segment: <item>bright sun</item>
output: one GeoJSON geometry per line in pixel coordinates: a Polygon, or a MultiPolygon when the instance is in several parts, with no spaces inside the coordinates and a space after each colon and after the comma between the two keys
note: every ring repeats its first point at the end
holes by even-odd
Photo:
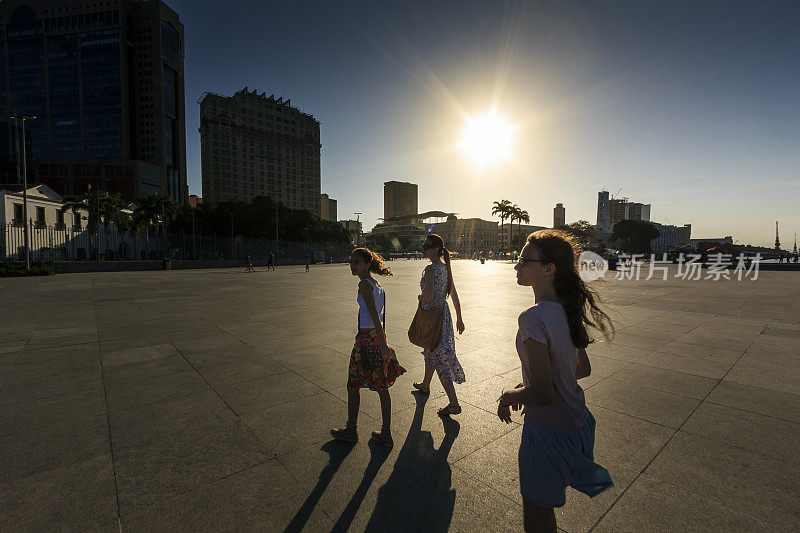
{"type": "Polygon", "coordinates": [[[502,117],[493,111],[481,117],[469,117],[460,146],[461,150],[473,161],[479,169],[502,160],[510,158],[514,128],[502,117]]]}

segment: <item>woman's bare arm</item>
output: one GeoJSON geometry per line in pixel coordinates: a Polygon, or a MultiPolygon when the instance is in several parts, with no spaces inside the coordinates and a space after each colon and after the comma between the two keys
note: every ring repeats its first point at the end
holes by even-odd
{"type": "Polygon", "coordinates": [[[532,382],[530,386],[505,391],[500,400],[501,405],[523,404],[532,405],[547,405],[553,401],[554,393],[553,381],[548,347],[528,337],[524,344],[530,367],[532,382]]]}
{"type": "Polygon", "coordinates": [[[578,354],[578,360],[576,368],[576,379],[581,379],[587,377],[591,375],[591,368],[589,360],[587,353],[585,349],[579,349],[578,354]]]}
{"type": "Polygon", "coordinates": [[[381,322],[377,312],[373,294],[373,287],[371,283],[365,279],[359,283],[359,292],[364,300],[373,322],[374,327],[378,332],[380,341],[385,343],[385,333],[381,322]]]}
{"type": "Polygon", "coordinates": [[[453,281],[451,287],[451,297],[456,314],[456,328],[459,334],[463,333],[465,328],[463,323],[459,297],[455,285],[453,281]]]}

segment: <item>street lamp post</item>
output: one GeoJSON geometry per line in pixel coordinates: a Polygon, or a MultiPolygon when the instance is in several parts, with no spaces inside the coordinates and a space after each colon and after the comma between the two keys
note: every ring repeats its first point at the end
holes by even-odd
{"type": "Polygon", "coordinates": [[[192,238],[193,244],[193,260],[197,260],[196,246],[195,231],[195,217],[196,207],[192,209],[192,232],[193,240],[192,238]]]}
{"type": "Polygon", "coordinates": [[[275,226],[276,224],[275,233],[275,253],[277,256],[278,248],[278,241],[279,235],[278,231],[279,209],[278,193],[283,191],[276,189],[274,198],[275,202],[275,226]]]}
{"type": "MultiPolygon", "coordinates": [[[[27,205],[27,175],[26,152],[25,125],[25,120],[33,120],[37,117],[33,115],[17,115],[15,114],[10,117],[17,123],[21,123],[21,127],[22,147],[21,151],[22,167],[23,191],[23,207],[24,229],[25,262],[27,271],[30,271],[30,257],[29,248],[30,242],[28,218],[27,205]]],[[[17,152],[19,155],[19,138],[20,134],[18,132],[17,141],[17,152]]],[[[19,175],[19,157],[17,167],[19,175]]]]}
{"type": "Polygon", "coordinates": [[[355,230],[357,235],[357,241],[356,246],[360,248],[360,232],[359,228],[360,222],[360,218],[361,212],[355,212],[353,213],[357,215],[357,222],[355,230]]]}
{"type": "Polygon", "coordinates": [[[231,210],[230,214],[231,226],[231,258],[233,261],[234,257],[234,228],[233,217],[233,213],[231,210]]]}

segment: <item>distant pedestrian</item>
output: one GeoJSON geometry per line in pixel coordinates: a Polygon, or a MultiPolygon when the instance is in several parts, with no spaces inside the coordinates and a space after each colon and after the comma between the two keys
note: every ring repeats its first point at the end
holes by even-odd
{"type": "Polygon", "coordinates": [[[309,273],[310,269],[310,262],[308,259],[305,266],[306,273],[309,273]]]}
{"type": "Polygon", "coordinates": [[[246,267],[245,272],[255,272],[253,268],[251,256],[248,254],[245,259],[246,267]]]}
{"type": "Polygon", "coordinates": [[[515,389],[504,391],[499,398],[498,417],[507,424],[511,422],[511,410],[523,409],[524,422],[518,458],[520,487],[523,503],[525,531],[557,532],[554,508],[565,505],[565,490],[568,485],[592,498],[613,485],[609,472],[594,461],[595,419],[585,404],[584,393],[576,380],[589,376],[591,369],[586,349],[591,340],[585,327],[590,326],[608,335],[614,330],[608,317],[596,304],[594,292],[584,284],[576,269],[580,249],[566,232],[555,230],[540,230],[530,235],[515,267],[517,285],[533,287],[535,304],[519,315],[516,347],[521,363],[523,381],[515,389]]]}
{"type": "Polygon", "coordinates": [[[391,276],[392,272],[384,263],[382,257],[366,248],[357,248],[351,253],[350,266],[352,275],[359,278],[357,301],[359,305],[358,322],[358,331],[350,357],[347,387],[348,393],[348,417],[346,426],[341,429],[332,429],[331,434],[335,439],[348,442],[358,442],[357,422],[360,405],[360,388],[368,388],[377,392],[380,399],[382,419],[382,427],[380,432],[372,431],[371,439],[390,449],[393,445],[390,427],[391,423],[391,402],[389,390],[398,376],[402,375],[406,370],[399,365],[394,349],[388,346],[385,330],[385,307],[386,299],[383,287],[372,277],[372,273],[384,276],[391,276]]]}
{"type": "Polygon", "coordinates": [[[421,293],[418,297],[421,307],[426,311],[435,306],[443,308],[442,328],[438,343],[433,350],[423,349],[425,365],[424,376],[422,383],[414,383],[413,387],[425,394],[429,394],[432,377],[435,371],[449,399],[448,405],[438,410],[440,416],[458,415],[462,412],[453,383],[465,383],[465,375],[462,367],[456,356],[453,321],[447,301],[448,296],[452,299],[456,314],[456,328],[459,334],[463,333],[465,327],[462,319],[460,303],[453,279],[449,252],[444,246],[443,238],[435,234],[429,234],[422,245],[422,255],[433,263],[424,269],[420,283],[421,293]]]}
{"type": "Polygon", "coordinates": [[[275,268],[274,259],[274,255],[272,251],[270,251],[268,257],[267,267],[267,271],[271,270],[269,269],[271,268],[274,272],[275,268]]]}

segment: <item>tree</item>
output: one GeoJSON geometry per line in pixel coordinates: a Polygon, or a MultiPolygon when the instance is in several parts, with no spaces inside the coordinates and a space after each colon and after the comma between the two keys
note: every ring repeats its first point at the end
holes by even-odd
{"type": "Polygon", "coordinates": [[[596,234],[596,229],[589,221],[583,220],[579,220],[579,221],[564,225],[557,228],[570,234],[581,244],[585,246],[595,240],[596,234]]]}
{"type": "Polygon", "coordinates": [[[147,252],[149,252],[149,237],[150,229],[163,222],[165,231],[161,238],[166,239],[166,225],[170,220],[174,219],[177,212],[177,206],[171,196],[156,193],[141,196],[135,201],[136,207],[134,211],[134,223],[136,228],[142,228],[146,230],[146,242],[147,252]]]}
{"type": "Polygon", "coordinates": [[[103,224],[106,241],[106,250],[109,250],[109,228],[112,223],[119,227],[124,228],[127,224],[127,214],[122,211],[127,206],[121,198],[120,194],[109,195],[106,191],[98,191],[98,206],[99,210],[98,217],[99,221],[103,224]]]}
{"type": "Polygon", "coordinates": [[[651,223],[646,221],[632,220],[624,219],[614,225],[611,237],[611,241],[619,241],[621,249],[629,253],[650,253],[650,244],[652,240],[658,238],[660,234],[659,230],[651,223]]]}
{"type": "Polygon", "coordinates": [[[525,210],[519,209],[517,215],[518,224],[519,228],[518,235],[520,241],[517,248],[521,248],[523,244],[524,240],[521,234],[521,226],[522,222],[529,224],[530,222],[530,217],[529,213],[525,210]]]}
{"type": "Polygon", "coordinates": [[[512,204],[508,209],[508,213],[510,224],[510,230],[508,243],[510,246],[514,246],[514,239],[513,228],[515,220],[517,220],[518,214],[520,213],[520,209],[517,204],[512,204]]]}
{"type": "Polygon", "coordinates": [[[64,196],[64,200],[61,208],[61,212],[64,213],[68,211],[72,211],[74,218],[79,220],[81,210],[85,210],[88,211],[87,199],[72,195],[64,196]]]}
{"type": "Polygon", "coordinates": [[[70,195],[66,196],[61,208],[62,212],[71,211],[76,218],[80,216],[80,211],[88,212],[87,230],[89,235],[96,234],[98,239],[97,248],[99,254],[99,224],[103,224],[105,230],[107,250],[109,246],[108,231],[111,223],[121,227],[125,225],[126,214],[122,212],[126,206],[118,193],[112,195],[105,191],[94,189],[90,186],[86,196],[78,196],[70,195]]]}
{"type": "Polygon", "coordinates": [[[509,218],[510,212],[511,202],[502,198],[501,201],[495,201],[492,208],[492,215],[498,216],[501,220],[501,229],[500,233],[501,237],[500,242],[500,248],[502,251],[503,245],[503,228],[505,219],[509,218]]]}

